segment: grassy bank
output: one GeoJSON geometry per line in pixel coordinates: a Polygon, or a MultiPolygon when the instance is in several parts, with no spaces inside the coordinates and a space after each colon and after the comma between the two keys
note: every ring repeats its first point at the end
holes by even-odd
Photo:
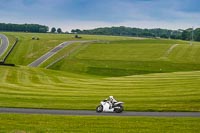
{"type": "MultiPolygon", "coordinates": [[[[99,40],[99,43],[86,44],[85,46],[79,47],[67,56],[68,52],[75,48],[79,44],[74,44],[65,48],[42,64],[40,67],[45,67],[57,60],[60,59],[59,61],[53,64],[50,68],[51,69],[70,72],[78,74],[86,74],[111,77],[116,76],[122,76],[143,74],[156,73],[164,73],[182,71],[195,71],[200,70],[200,60],[199,56],[200,50],[200,43],[196,42],[195,41],[193,45],[189,45],[189,42],[185,41],[177,40],[153,39],[134,38],[128,37],[102,36],[82,35],[81,34],[82,38],[77,40],[99,40]],[[63,57],[62,59],[59,57],[63,57]]],[[[13,33],[4,33],[9,36],[13,36],[19,38],[19,42],[9,57],[6,63],[13,63],[19,65],[27,65],[41,56],[62,42],[71,40],[75,40],[74,35],[70,34],[53,34],[19,33],[11,32],[13,33]],[[39,37],[41,40],[32,40],[32,37],[39,37]]]]}
{"type": "Polygon", "coordinates": [[[187,42],[175,40],[166,40],[146,39],[142,40],[141,40],[116,41],[112,41],[109,43],[101,43],[91,44],[87,47],[78,50],[73,54],[61,60],[57,63],[50,67],[50,69],[65,71],[69,71],[75,73],[89,74],[94,75],[109,76],[113,77],[114,76],[120,76],[133,75],[153,73],[164,73],[182,71],[193,71],[200,70],[200,60],[199,56],[200,50],[200,46],[198,43],[191,46],[187,44],[187,42]]]}
{"type": "Polygon", "coordinates": [[[197,133],[200,129],[200,119],[196,118],[166,118],[162,117],[158,118],[154,117],[104,117],[82,116],[62,116],[40,115],[33,115],[11,114],[0,114],[0,131],[3,132],[47,132],[51,133],[70,132],[92,132],[96,133],[105,132],[129,132],[134,133],[132,132],[139,133],[137,132],[144,133],[148,132],[161,133],[159,132],[166,133],[170,132],[193,133],[197,133]]]}
{"type": "Polygon", "coordinates": [[[86,75],[81,75],[58,71],[47,70],[43,69],[23,67],[0,67],[0,78],[1,82],[0,87],[0,107],[15,107],[38,108],[72,109],[94,110],[101,100],[104,99],[110,95],[114,95],[119,100],[125,102],[125,110],[146,111],[200,111],[200,91],[199,87],[200,71],[190,72],[181,72],[171,73],[153,74],[141,75],[118,77],[105,78],[86,75]]]}
{"type": "MultiPolygon", "coordinates": [[[[146,39],[126,37],[96,36],[82,35],[82,40],[102,40],[98,43],[88,44],[83,45],[78,43],[69,46],[59,52],[41,65],[40,68],[30,68],[25,66],[33,61],[60,43],[69,40],[74,40],[73,35],[22,33],[14,33],[5,33],[11,41],[15,37],[19,38],[19,42],[9,57],[6,63],[13,63],[18,66],[14,67],[0,66],[0,107],[37,108],[80,110],[94,110],[100,101],[111,95],[115,96],[117,100],[125,102],[125,111],[200,111],[200,44],[195,42],[193,45],[188,45],[188,42],[177,40],[146,39]],[[49,68],[51,69],[43,69],[48,65],[61,57],[64,57],[49,68]],[[33,36],[41,38],[39,40],[31,40],[33,36]],[[70,50],[74,51],[68,55],[70,50]]],[[[200,118],[195,118],[133,117],[110,117],[78,116],[63,116],[12,114],[0,114],[0,132],[96,132],[182,132],[199,132],[200,123],[200,118]]]]}
{"type": "Polygon", "coordinates": [[[7,63],[13,63],[19,65],[27,65],[41,56],[59,44],[65,41],[74,40],[102,40],[106,41],[111,40],[118,40],[122,39],[129,40],[134,38],[123,37],[105,36],[98,36],[84,35],[83,34],[81,39],[75,39],[73,34],[55,34],[45,33],[47,34],[39,33],[30,33],[10,32],[6,32],[2,34],[4,34],[8,36],[13,36],[19,39],[18,45],[15,48],[15,49],[10,56],[7,61],[7,63]],[[33,37],[37,37],[40,39],[38,40],[32,40],[33,37]]]}

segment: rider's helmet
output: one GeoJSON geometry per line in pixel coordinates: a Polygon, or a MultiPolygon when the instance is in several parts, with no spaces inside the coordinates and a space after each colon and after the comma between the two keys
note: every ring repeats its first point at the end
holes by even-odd
{"type": "Polygon", "coordinates": [[[113,96],[109,96],[109,98],[112,102],[114,98],[113,97],[113,96]]]}

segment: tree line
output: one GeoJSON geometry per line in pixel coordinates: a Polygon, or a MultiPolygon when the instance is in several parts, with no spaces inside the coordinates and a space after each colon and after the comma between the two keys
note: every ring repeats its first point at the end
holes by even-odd
{"type": "Polygon", "coordinates": [[[125,36],[142,37],[159,38],[167,38],[174,39],[191,40],[200,41],[200,28],[198,28],[194,30],[191,28],[184,30],[180,29],[178,30],[171,30],[158,28],[152,29],[131,28],[129,27],[119,26],[121,27],[112,27],[98,28],[90,30],[85,30],[75,29],[71,30],[72,33],[83,34],[100,35],[106,35],[121,36],[125,36]]]}
{"type": "Polygon", "coordinates": [[[45,33],[49,31],[49,27],[44,25],[34,24],[13,24],[9,23],[9,24],[4,23],[0,23],[0,31],[9,31],[24,32],[32,32],[41,33],[45,33]]]}
{"type": "MultiPolygon", "coordinates": [[[[200,41],[200,28],[195,28],[197,29],[190,28],[183,30],[182,29],[176,30],[171,30],[158,28],[152,29],[130,28],[132,27],[119,26],[121,27],[113,27],[97,28],[90,30],[85,30],[75,29],[71,30],[71,33],[83,34],[100,35],[104,35],[123,36],[144,37],[157,38],[167,38],[176,39],[189,40],[200,41]]],[[[0,31],[9,31],[24,32],[28,32],[45,33],[49,31],[49,27],[44,25],[34,24],[13,24],[9,23],[9,24],[4,23],[0,23],[0,31]]],[[[57,30],[54,26],[50,31],[52,33],[63,33],[61,28],[57,28],[57,30]]]]}

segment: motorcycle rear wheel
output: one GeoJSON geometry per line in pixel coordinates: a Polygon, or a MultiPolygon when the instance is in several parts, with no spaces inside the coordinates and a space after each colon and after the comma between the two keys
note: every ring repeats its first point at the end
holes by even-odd
{"type": "Polygon", "coordinates": [[[123,106],[119,106],[121,107],[115,110],[116,113],[119,113],[123,112],[123,106]]]}

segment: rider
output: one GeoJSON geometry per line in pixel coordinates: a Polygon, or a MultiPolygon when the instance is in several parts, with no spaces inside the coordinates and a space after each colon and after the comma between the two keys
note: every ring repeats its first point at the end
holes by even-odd
{"type": "Polygon", "coordinates": [[[109,96],[109,98],[107,100],[110,105],[109,109],[110,108],[111,109],[115,102],[116,103],[117,102],[116,98],[115,100],[113,96],[109,96]]]}

